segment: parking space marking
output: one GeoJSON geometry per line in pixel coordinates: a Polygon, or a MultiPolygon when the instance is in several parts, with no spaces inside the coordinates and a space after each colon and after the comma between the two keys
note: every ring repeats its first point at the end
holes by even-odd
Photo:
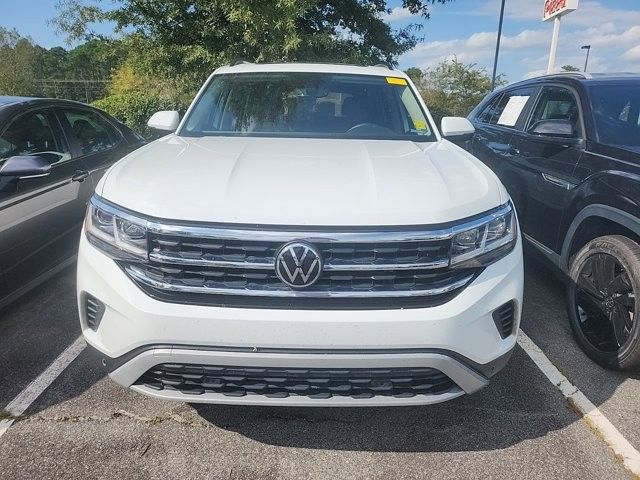
{"type": "Polygon", "coordinates": [[[520,331],[518,339],[519,344],[552,384],[558,388],[572,407],[582,416],[584,421],[601,437],[617,458],[621,460],[626,468],[636,476],[640,477],[640,454],[616,428],[585,395],[562,374],[542,351],[524,332],[520,331]]]}
{"type": "Polygon", "coordinates": [[[4,434],[13,423],[15,418],[23,414],[27,409],[54,381],[67,367],[85,348],[86,344],[82,336],[80,336],[55,359],[48,368],[35,379],[6,406],[5,411],[14,418],[5,419],[0,421],[0,438],[4,434]]]}

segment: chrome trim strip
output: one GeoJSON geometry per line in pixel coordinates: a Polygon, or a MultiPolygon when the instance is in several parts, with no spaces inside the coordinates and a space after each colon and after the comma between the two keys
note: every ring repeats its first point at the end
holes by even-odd
{"type": "MultiPolygon", "coordinates": [[[[264,270],[273,270],[275,267],[275,262],[272,258],[270,262],[236,262],[224,260],[216,260],[197,258],[188,258],[152,252],[149,255],[150,260],[160,263],[176,265],[199,266],[217,268],[234,268],[264,270]]],[[[326,263],[323,267],[323,271],[376,271],[399,270],[417,270],[445,268],[449,266],[449,259],[442,259],[429,262],[420,263],[382,264],[336,264],[326,263]]]]}
{"type": "Polygon", "coordinates": [[[523,232],[522,234],[524,239],[532,246],[537,249],[540,253],[546,257],[554,264],[560,266],[560,256],[551,249],[546,246],[529,235],[523,232]]]}
{"type": "Polygon", "coordinates": [[[149,259],[159,263],[176,265],[199,266],[217,268],[231,268],[254,269],[266,269],[273,270],[275,267],[275,263],[273,259],[269,262],[237,262],[225,260],[214,260],[199,258],[186,258],[159,253],[151,251],[149,255],[149,259]]]}
{"type": "Polygon", "coordinates": [[[383,264],[332,264],[328,263],[323,266],[323,271],[376,271],[399,270],[419,270],[445,268],[449,266],[449,259],[443,259],[430,262],[419,263],[383,264]]]}
{"type": "Polygon", "coordinates": [[[447,293],[465,286],[474,278],[473,274],[467,276],[446,286],[424,290],[406,291],[310,291],[285,289],[284,284],[282,289],[244,289],[196,287],[177,285],[148,278],[136,265],[126,265],[125,270],[130,277],[145,285],[162,290],[185,293],[248,296],[261,296],[285,298],[403,298],[433,296],[447,293]]]}
{"type": "Polygon", "coordinates": [[[576,187],[576,184],[563,180],[550,174],[542,173],[541,175],[545,181],[566,190],[570,190],[576,187]]]}
{"type": "Polygon", "coordinates": [[[498,210],[471,221],[445,229],[405,230],[400,225],[397,231],[382,230],[360,231],[340,231],[340,226],[331,227],[336,231],[318,231],[299,229],[289,231],[283,230],[270,230],[266,224],[262,229],[235,228],[212,226],[196,226],[162,223],[126,212],[94,196],[91,200],[92,204],[111,214],[145,227],[151,233],[184,237],[226,240],[288,242],[296,240],[301,241],[335,243],[341,242],[350,243],[361,243],[410,242],[448,240],[458,232],[475,228],[511,211],[511,207],[509,203],[500,206],[498,210]]]}
{"type": "Polygon", "coordinates": [[[267,225],[261,230],[209,227],[169,225],[152,222],[147,222],[146,227],[152,233],[163,235],[179,236],[189,238],[199,238],[242,241],[243,240],[280,242],[284,243],[292,241],[322,242],[333,243],[371,243],[433,241],[450,239],[452,235],[452,229],[425,231],[341,231],[333,231],[329,232],[296,230],[286,231],[269,230],[267,225]]]}

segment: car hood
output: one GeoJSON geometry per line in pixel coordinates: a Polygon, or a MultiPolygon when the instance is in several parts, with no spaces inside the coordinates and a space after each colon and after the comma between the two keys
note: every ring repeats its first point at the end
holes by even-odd
{"type": "Polygon", "coordinates": [[[493,208],[506,201],[506,194],[493,173],[477,159],[448,141],[426,142],[344,139],[213,137],[188,138],[172,134],[142,147],[115,164],[99,184],[97,191],[103,198],[137,212],[159,218],[192,221],[285,225],[405,225],[436,224],[464,218],[493,208]]]}

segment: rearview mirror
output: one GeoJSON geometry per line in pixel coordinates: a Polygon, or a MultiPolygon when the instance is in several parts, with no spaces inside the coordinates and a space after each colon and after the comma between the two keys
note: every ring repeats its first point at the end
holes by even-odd
{"type": "Polygon", "coordinates": [[[43,155],[26,155],[24,156],[14,156],[7,159],[0,168],[0,176],[6,176],[23,178],[26,177],[43,176],[49,174],[51,169],[51,161],[43,155]]]}
{"type": "Polygon", "coordinates": [[[472,123],[467,118],[459,117],[443,117],[441,121],[441,132],[444,137],[457,137],[470,136],[475,133],[475,129],[472,123]]]}
{"type": "Polygon", "coordinates": [[[158,130],[167,131],[175,131],[179,125],[180,117],[178,111],[160,111],[153,114],[147,123],[148,127],[158,130]]]}
{"type": "Polygon", "coordinates": [[[565,119],[548,119],[546,120],[541,120],[532,125],[528,131],[530,134],[554,137],[559,137],[572,138],[577,136],[572,122],[565,119]]]}

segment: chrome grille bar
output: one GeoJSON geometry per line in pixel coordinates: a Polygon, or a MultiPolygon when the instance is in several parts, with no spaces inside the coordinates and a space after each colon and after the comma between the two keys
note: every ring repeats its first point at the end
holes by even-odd
{"type": "Polygon", "coordinates": [[[464,287],[474,278],[474,274],[466,275],[460,279],[441,287],[417,290],[390,290],[382,291],[378,290],[348,291],[318,290],[291,290],[283,284],[281,287],[269,287],[257,286],[250,289],[246,288],[227,288],[187,285],[173,283],[157,280],[150,278],[140,266],[133,264],[125,265],[125,271],[137,281],[147,286],[166,291],[199,294],[237,295],[244,296],[260,296],[286,298],[350,298],[354,299],[361,298],[397,298],[424,297],[442,295],[464,287]]]}
{"type": "MultiPolygon", "coordinates": [[[[275,267],[275,260],[271,258],[260,261],[233,261],[218,259],[194,258],[187,258],[180,255],[174,255],[152,251],[149,256],[152,261],[166,264],[179,265],[198,266],[214,268],[233,268],[257,270],[273,270],[275,267]]],[[[356,271],[376,271],[399,270],[419,270],[445,268],[449,266],[449,259],[439,259],[430,262],[410,263],[369,263],[333,264],[329,262],[325,263],[323,269],[325,271],[337,271],[341,272],[356,271]]]]}

